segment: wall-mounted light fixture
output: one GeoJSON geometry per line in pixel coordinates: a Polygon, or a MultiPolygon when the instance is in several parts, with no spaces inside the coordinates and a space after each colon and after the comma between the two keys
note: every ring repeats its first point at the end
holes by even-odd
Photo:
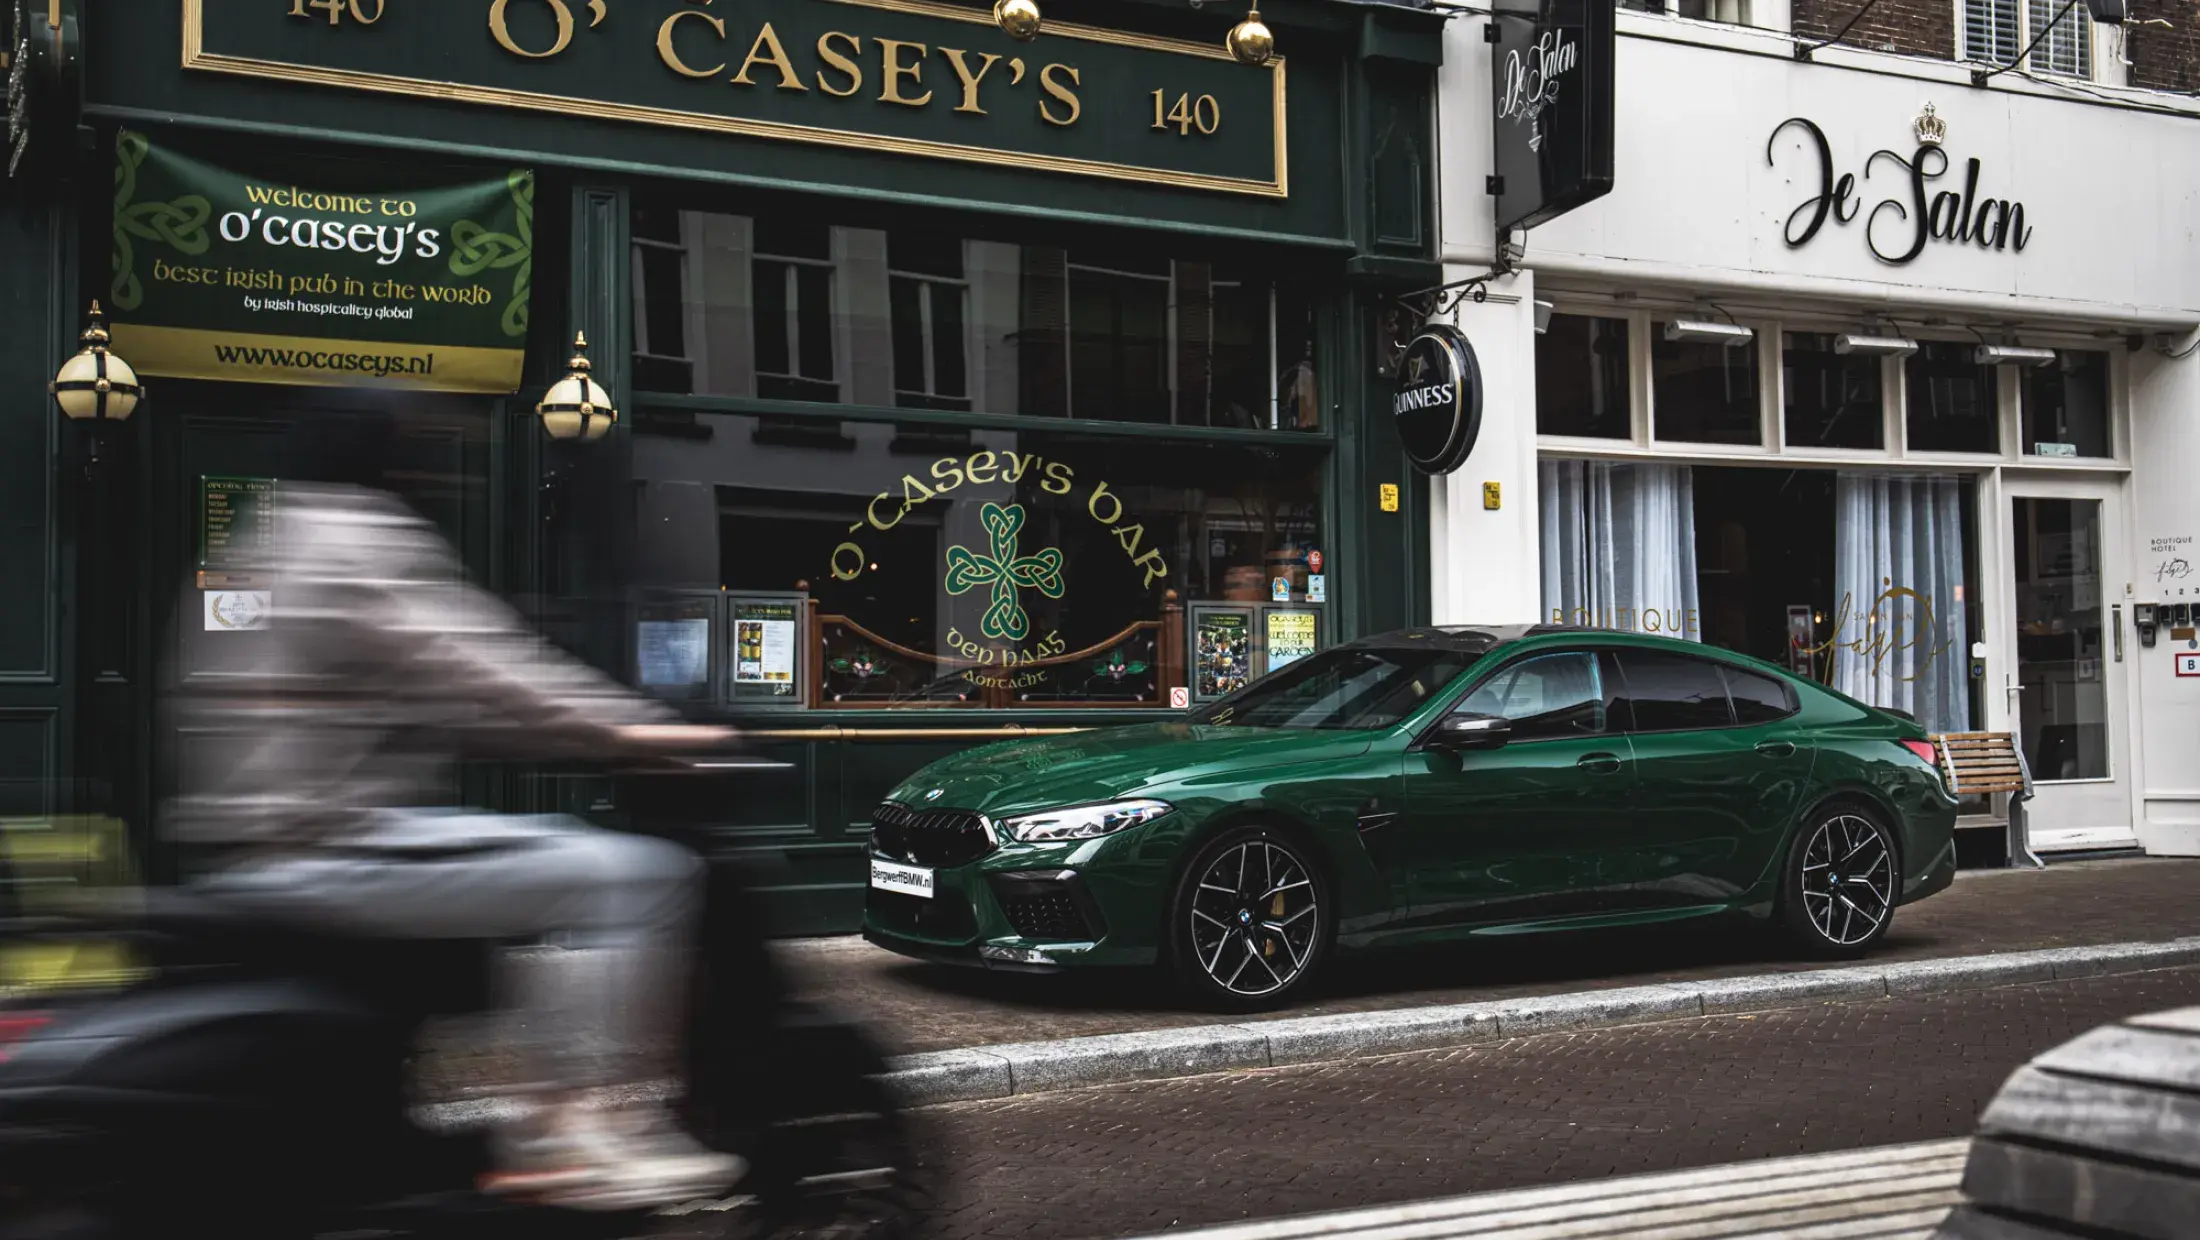
{"type": "Polygon", "coordinates": [[[1735,324],[1693,320],[1675,320],[1665,324],[1663,335],[1668,342],[1681,343],[1713,343],[1735,348],[1750,343],[1756,337],[1753,329],[1735,324]]]}
{"type": "Polygon", "coordinates": [[[1032,41],[1040,34],[1043,24],[1040,10],[1035,0],[996,0],[991,13],[997,26],[1012,39],[1024,42],[1032,41]]]}
{"type": "Polygon", "coordinates": [[[73,421],[85,421],[96,427],[129,419],[146,392],[132,366],[109,350],[109,338],[97,300],[91,304],[88,327],[82,334],[83,349],[66,361],[48,388],[63,414],[73,421]]]}
{"type": "Polygon", "coordinates": [[[1275,42],[1272,31],[1263,23],[1257,7],[1252,7],[1246,18],[1231,29],[1226,39],[1226,47],[1238,61],[1249,66],[1261,66],[1273,58],[1275,42]]]}
{"type": "Polygon", "coordinates": [[[2050,364],[2057,360],[2057,353],[2051,349],[2009,345],[1980,344],[1974,352],[1974,361],[1981,365],[2013,364],[2035,366],[2050,364]]]}
{"type": "Polygon", "coordinates": [[[1833,344],[1836,354],[1902,358],[1916,353],[1919,349],[1917,342],[1903,337],[1856,334],[1838,336],[1833,344]]]}
{"type": "Polygon", "coordinates": [[[584,334],[577,333],[568,375],[550,388],[536,410],[548,434],[555,439],[601,439],[619,418],[610,396],[594,379],[586,354],[587,344],[584,334]]]}
{"type": "Polygon", "coordinates": [[[1547,332],[1556,306],[1551,302],[1536,300],[1533,305],[1534,313],[1534,330],[1539,335],[1547,332]]]}

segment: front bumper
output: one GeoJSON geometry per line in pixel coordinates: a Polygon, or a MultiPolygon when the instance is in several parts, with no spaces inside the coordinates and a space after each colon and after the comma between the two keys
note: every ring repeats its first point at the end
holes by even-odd
{"type": "MultiPolygon", "coordinates": [[[[863,933],[867,941],[897,953],[924,960],[1020,972],[1051,972],[1076,965],[1148,965],[1155,959],[1141,867],[1120,864],[1136,851],[1132,842],[1120,836],[1101,840],[1045,845],[1005,844],[975,861],[934,870],[934,892],[929,898],[867,887],[863,933]]],[[[899,864],[898,859],[873,853],[873,859],[899,864]]]]}

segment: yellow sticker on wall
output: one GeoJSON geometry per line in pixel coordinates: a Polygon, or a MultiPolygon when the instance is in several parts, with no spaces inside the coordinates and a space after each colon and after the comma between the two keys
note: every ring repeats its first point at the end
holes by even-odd
{"type": "Polygon", "coordinates": [[[1398,484],[1388,483],[1379,485],[1379,500],[1381,511],[1386,512],[1398,512],[1400,507],[1400,493],[1398,484]]]}

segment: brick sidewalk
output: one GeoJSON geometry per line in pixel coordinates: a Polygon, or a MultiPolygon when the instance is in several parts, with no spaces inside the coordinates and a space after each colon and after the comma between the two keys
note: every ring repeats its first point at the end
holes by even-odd
{"type": "MultiPolygon", "coordinates": [[[[794,943],[786,951],[802,989],[813,998],[864,1018],[892,1051],[910,1052],[1224,1022],[1229,1018],[1181,1006],[1153,972],[1102,970],[1046,976],[998,974],[911,961],[851,938],[794,943]]],[[[1786,954],[1775,934],[1738,932],[1732,924],[1705,923],[1612,932],[1510,938],[1428,951],[1333,958],[1314,990],[1290,1015],[1367,1011],[1818,968],[1825,965],[1786,954]]],[[[2149,859],[2061,864],[2042,871],[1967,871],[1951,890],[1901,911],[1875,962],[2200,935],[2200,861],[2149,859]]]]}

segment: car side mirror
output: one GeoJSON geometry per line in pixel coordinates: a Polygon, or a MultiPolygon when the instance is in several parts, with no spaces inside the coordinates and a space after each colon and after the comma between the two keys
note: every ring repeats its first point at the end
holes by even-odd
{"type": "Polygon", "coordinates": [[[1502,717],[1472,713],[1457,713],[1445,717],[1439,724],[1431,740],[1433,747],[1450,751],[1485,750],[1500,748],[1509,741],[1511,732],[1510,721],[1502,717]]]}

